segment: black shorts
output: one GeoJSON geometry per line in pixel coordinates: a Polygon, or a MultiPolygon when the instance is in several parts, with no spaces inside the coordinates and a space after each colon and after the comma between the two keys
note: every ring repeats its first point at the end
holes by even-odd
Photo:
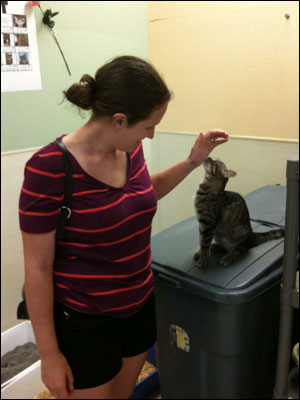
{"type": "Polygon", "coordinates": [[[155,300],[153,292],[148,301],[142,310],[130,317],[124,318],[120,318],[109,316],[95,315],[78,312],[56,301],[54,303],[54,316],[56,333],[60,350],[66,358],[72,371],[74,379],[74,389],[85,389],[95,387],[103,384],[109,381],[117,375],[122,366],[122,357],[130,357],[135,356],[144,352],[151,348],[156,341],[156,331],[155,300]]]}

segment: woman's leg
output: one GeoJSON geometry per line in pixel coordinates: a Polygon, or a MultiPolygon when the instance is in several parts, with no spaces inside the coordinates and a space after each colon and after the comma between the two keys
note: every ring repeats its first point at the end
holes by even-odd
{"type": "Polygon", "coordinates": [[[147,357],[148,350],[143,353],[136,356],[130,357],[122,358],[123,365],[119,373],[115,378],[115,390],[114,395],[116,399],[123,398],[129,398],[133,392],[138,378],[141,372],[147,357]]]}
{"type": "Polygon", "coordinates": [[[73,399],[125,399],[129,397],[133,392],[139,375],[141,371],[146,360],[147,355],[148,351],[133,357],[122,358],[123,364],[121,369],[119,373],[110,381],[102,385],[93,388],[87,389],[82,389],[74,390],[70,398],[73,399]]]}

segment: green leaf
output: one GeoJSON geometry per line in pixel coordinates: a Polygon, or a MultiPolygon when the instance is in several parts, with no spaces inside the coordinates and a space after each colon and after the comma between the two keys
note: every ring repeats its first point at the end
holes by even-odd
{"type": "Polygon", "coordinates": [[[55,23],[55,22],[51,20],[51,16],[52,17],[58,14],[57,12],[53,14],[52,13],[51,9],[47,9],[44,14],[43,19],[43,23],[47,25],[48,27],[52,29],[54,27],[55,23]]]}
{"type": "Polygon", "coordinates": [[[52,14],[50,9],[47,9],[44,14],[44,18],[50,19],[50,18],[52,14]]]}

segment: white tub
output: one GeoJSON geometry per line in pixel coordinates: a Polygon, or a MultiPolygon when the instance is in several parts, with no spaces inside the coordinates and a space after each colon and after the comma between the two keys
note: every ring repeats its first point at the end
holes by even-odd
{"type": "MultiPolygon", "coordinates": [[[[18,346],[24,345],[29,342],[36,343],[31,323],[30,321],[25,321],[1,333],[1,357],[8,352],[14,350],[18,346]]],[[[2,389],[12,382],[19,376],[20,376],[29,368],[27,368],[7,381],[1,384],[1,393],[2,389]]]]}
{"type": "Polygon", "coordinates": [[[38,361],[19,374],[8,384],[1,390],[1,399],[32,399],[36,397],[40,393],[47,389],[46,388],[41,379],[41,365],[40,361],[38,361]]]}

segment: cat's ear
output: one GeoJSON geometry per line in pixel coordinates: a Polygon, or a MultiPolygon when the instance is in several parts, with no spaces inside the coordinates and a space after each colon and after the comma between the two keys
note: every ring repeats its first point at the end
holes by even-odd
{"type": "Polygon", "coordinates": [[[229,178],[236,176],[236,172],[231,170],[227,170],[225,175],[228,179],[229,178]]]}

